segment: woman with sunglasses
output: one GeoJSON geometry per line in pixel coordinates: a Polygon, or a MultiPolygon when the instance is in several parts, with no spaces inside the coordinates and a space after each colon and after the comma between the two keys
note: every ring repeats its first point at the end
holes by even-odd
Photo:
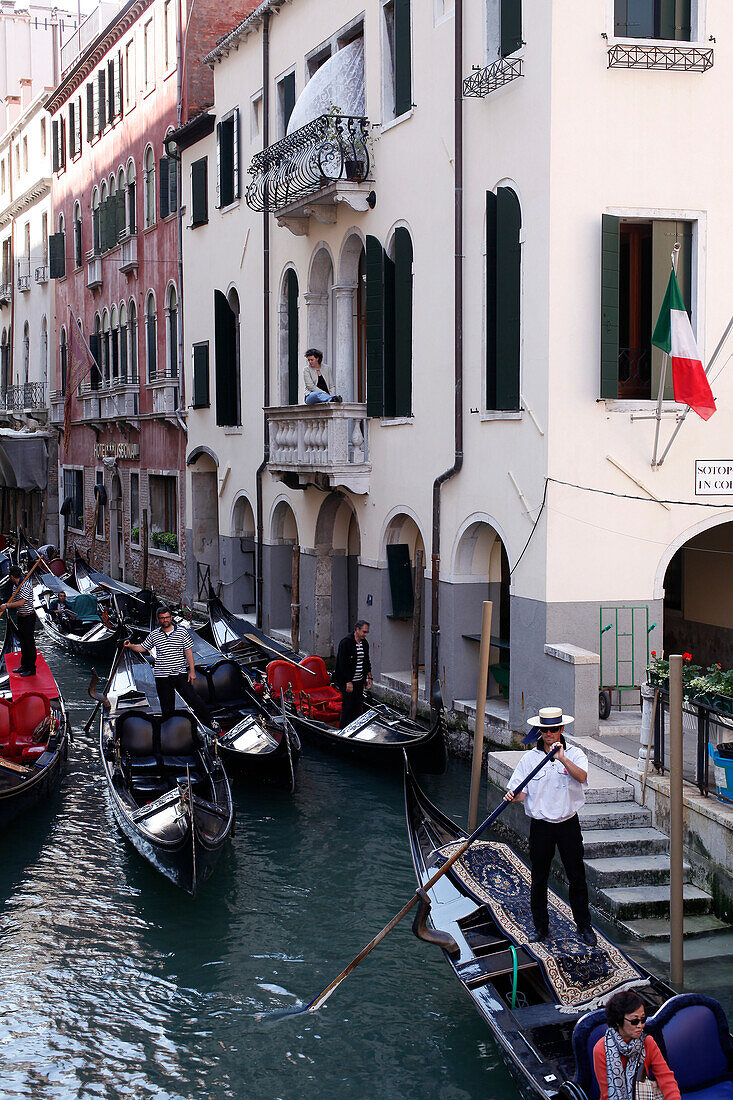
{"type": "Polygon", "coordinates": [[[635,1083],[652,1075],[660,1089],[664,1100],[681,1100],[677,1083],[656,1042],[650,1035],[644,1036],[646,1013],[644,1001],[635,990],[617,992],[606,1004],[606,1018],[609,1025],[604,1038],[599,1039],[593,1050],[594,1071],[600,1088],[600,1100],[635,1100],[636,1092],[635,1083]]]}

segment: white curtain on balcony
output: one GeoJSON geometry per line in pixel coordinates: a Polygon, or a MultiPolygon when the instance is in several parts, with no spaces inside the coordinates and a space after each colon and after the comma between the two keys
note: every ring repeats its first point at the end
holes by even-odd
{"type": "Polygon", "coordinates": [[[288,124],[286,133],[290,134],[317,118],[328,113],[335,107],[338,113],[345,116],[365,117],[364,41],[360,38],[334,54],[318,69],[297,100],[288,124]]]}

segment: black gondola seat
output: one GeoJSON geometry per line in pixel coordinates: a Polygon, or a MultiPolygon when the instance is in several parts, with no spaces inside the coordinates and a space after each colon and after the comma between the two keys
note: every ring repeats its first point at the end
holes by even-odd
{"type": "Polygon", "coordinates": [[[721,1005],[714,999],[701,994],[690,993],[672,997],[648,1020],[647,1031],[655,1038],[675,1076],[683,1100],[733,1100],[733,1049],[727,1020],[721,1005]]]}
{"type": "Polygon", "coordinates": [[[196,665],[195,670],[196,674],[193,683],[193,688],[197,695],[204,703],[209,704],[213,701],[212,699],[211,688],[208,670],[206,668],[196,665]]]}
{"type": "Polygon", "coordinates": [[[242,674],[239,666],[234,660],[226,660],[218,663],[209,673],[211,692],[211,701],[220,705],[240,700],[244,695],[244,687],[242,674]]]}
{"type": "Polygon", "coordinates": [[[199,756],[197,752],[197,727],[194,719],[187,713],[175,711],[172,715],[160,722],[160,758],[163,771],[177,781],[186,780],[189,774],[194,785],[204,779],[199,766],[199,756]]]}
{"type": "Polygon", "coordinates": [[[144,795],[156,795],[167,790],[167,785],[161,774],[156,743],[156,726],[148,715],[140,712],[130,712],[118,718],[117,727],[121,757],[130,784],[135,790],[144,795]]]}

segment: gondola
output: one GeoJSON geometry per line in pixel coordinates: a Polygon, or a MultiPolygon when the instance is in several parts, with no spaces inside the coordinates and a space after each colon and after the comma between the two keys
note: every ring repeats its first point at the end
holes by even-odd
{"type": "Polygon", "coordinates": [[[149,632],[156,624],[156,614],[159,603],[154,593],[148,589],[138,589],[124,582],[114,579],[108,575],[93,568],[76,550],[74,566],[74,581],[80,593],[88,594],[96,592],[107,593],[114,595],[116,605],[128,628],[136,635],[149,632]]]}
{"type": "Polygon", "coordinates": [[[336,728],[340,710],[340,694],[327,686],[328,680],[323,661],[316,657],[307,657],[302,661],[287,647],[274,643],[255,627],[231,615],[216,597],[209,597],[210,629],[216,645],[222,652],[238,661],[249,679],[256,681],[264,666],[267,670],[266,690],[261,698],[272,715],[280,707],[282,690],[288,716],[299,734],[326,749],[345,753],[373,766],[401,768],[404,749],[408,752],[412,766],[418,771],[436,774],[444,772],[447,766],[446,727],[444,712],[439,699],[434,701],[435,719],[429,730],[386,705],[370,701],[362,715],[343,729],[336,728]]]}
{"type": "MultiPolygon", "coordinates": [[[[550,893],[550,943],[529,945],[527,931],[532,928],[529,901],[529,870],[507,845],[479,839],[428,892],[412,926],[416,936],[440,947],[467,996],[489,1028],[522,1097],[538,1100],[590,1100],[595,1095],[591,1068],[593,1044],[606,1032],[602,1004],[619,988],[636,988],[647,1004],[647,1031],[664,1041],[666,1022],[695,1005],[689,1026],[700,1029],[698,1050],[713,1040],[698,1019],[701,1006],[715,1018],[723,1053],[709,1056],[727,1082],[733,1080],[733,1055],[727,1023],[717,1002],[696,995],[677,997],[669,985],[631,960],[597,930],[598,947],[589,949],[577,936],[568,905],[550,893]]],[[[405,800],[408,834],[419,888],[423,886],[466,834],[425,798],[407,762],[405,768],[405,800]]],[[[705,1094],[706,1100],[733,1095],[733,1083],[705,1094]]],[[[667,1043],[668,1060],[674,1071],[671,1043],[667,1043]]]]}
{"type": "Polygon", "coordinates": [[[68,753],[70,726],[64,702],[49,667],[41,654],[37,653],[36,676],[23,678],[17,675],[20,659],[19,640],[11,619],[6,615],[5,637],[0,660],[2,675],[0,679],[0,828],[52,796],[60,786],[68,753]]]}
{"type": "Polygon", "coordinates": [[[188,709],[179,709],[163,720],[154,686],[141,682],[136,674],[137,654],[119,647],[106,697],[99,696],[91,686],[89,693],[105,702],[100,723],[100,750],[112,809],[122,832],[139,853],[165,877],[192,896],[211,875],[235,821],[230,787],[221,758],[211,747],[202,727],[188,709]]]}
{"type": "Polygon", "coordinates": [[[69,649],[72,653],[90,656],[103,656],[114,651],[120,632],[115,610],[109,597],[107,606],[100,615],[96,599],[90,594],[81,594],[52,573],[48,567],[41,563],[31,577],[33,592],[34,608],[43,631],[55,642],[69,649]],[[63,624],[54,615],[54,604],[62,590],[66,595],[68,604],[76,617],[63,624]]]}

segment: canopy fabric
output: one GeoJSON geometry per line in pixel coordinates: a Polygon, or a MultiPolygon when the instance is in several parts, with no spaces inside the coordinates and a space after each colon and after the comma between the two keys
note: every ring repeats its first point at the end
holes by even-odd
{"type": "Polygon", "coordinates": [[[71,600],[79,595],[78,591],[68,585],[60,578],[51,573],[43,573],[40,579],[44,588],[53,592],[57,595],[62,591],[66,593],[67,599],[71,600]]]}
{"type": "Polygon", "coordinates": [[[108,575],[98,571],[90,569],[89,576],[92,582],[97,586],[106,588],[117,593],[137,595],[140,590],[119,580],[115,580],[108,575]]]}
{"type": "Polygon", "coordinates": [[[81,594],[77,593],[73,597],[68,599],[71,610],[75,613],[78,619],[85,623],[92,623],[101,621],[95,597],[89,594],[81,594]]]}
{"type": "Polygon", "coordinates": [[[364,41],[360,38],[334,54],[320,67],[306,85],[296,102],[287,125],[287,135],[291,134],[313,120],[329,113],[334,107],[342,116],[365,117],[365,96],[364,41]]]}
{"type": "Polygon", "coordinates": [[[26,436],[17,432],[17,436],[12,438],[4,434],[0,439],[0,481],[25,491],[36,489],[45,491],[48,486],[48,454],[46,437],[26,436]]]}
{"type": "Polygon", "coordinates": [[[205,640],[194,630],[190,630],[190,634],[192,641],[192,649],[195,663],[202,666],[208,666],[213,665],[222,660],[224,656],[222,652],[205,640]]]}

